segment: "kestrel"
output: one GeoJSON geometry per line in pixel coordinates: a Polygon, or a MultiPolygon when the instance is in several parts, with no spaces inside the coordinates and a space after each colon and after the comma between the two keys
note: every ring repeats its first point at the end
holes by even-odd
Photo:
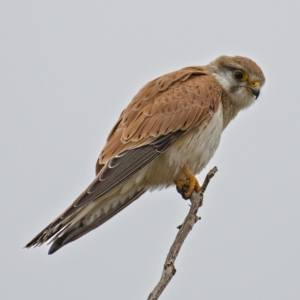
{"type": "Polygon", "coordinates": [[[26,245],[27,248],[40,245],[52,238],[49,254],[53,253],[62,247],[101,225],[137,199],[148,190],[163,188],[176,184],[179,189],[185,186],[184,198],[189,198],[194,190],[199,191],[200,187],[194,175],[200,172],[207,164],[214,154],[219,144],[222,132],[240,111],[252,105],[258,97],[265,80],[262,70],[256,63],[248,58],[239,56],[222,56],[205,66],[188,67],[162,76],[146,84],[137,94],[121,114],[117,122],[110,132],[106,143],[96,163],[96,178],[78,198],[59,216],[26,245]]]}

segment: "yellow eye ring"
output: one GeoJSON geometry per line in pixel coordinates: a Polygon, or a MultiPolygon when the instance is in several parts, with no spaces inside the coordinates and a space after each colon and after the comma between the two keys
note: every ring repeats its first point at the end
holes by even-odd
{"type": "Polygon", "coordinates": [[[233,78],[238,81],[246,81],[248,79],[248,75],[245,71],[241,70],[236,70],[234,71],[233,72],[233,78]]]}

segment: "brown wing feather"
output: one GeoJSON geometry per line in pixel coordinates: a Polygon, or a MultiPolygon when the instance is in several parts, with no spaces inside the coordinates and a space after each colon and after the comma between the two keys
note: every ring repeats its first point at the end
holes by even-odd
{"type": "Polygon", "coordinates": [[[122,113],[117,123],[107,139],[107,142],[99,157],[99,164],[104,164],[120,152],[147,144],[159,136],[180,130],[188,130],[193,127],[198,125],[208,114],[217,111],[221,97],[221,88],[212,76],[207,75],[204,68],[198,67],[189,67],[160,77],[150,82],[142,88],[125,110],[122,113]]]}

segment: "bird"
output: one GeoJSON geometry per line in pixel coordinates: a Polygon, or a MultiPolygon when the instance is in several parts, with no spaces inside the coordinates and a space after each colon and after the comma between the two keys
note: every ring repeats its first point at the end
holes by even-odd
{"type": "Polygon", "coordinates": [[[100,226],[136,200],[146,192],[169,187],[175,185],[182,193],[183,198],[189,199],[194,191],[200,191],[200,186],[195,176],[205,167],[213,156],[220,143],[222,132],[238,113],[254,104],[260,93],[261,88],[265,82],[265,77],[260,67],[251,59],[241,56],[227,56],[223,55],[204,66],[190,66],[161,76],[149,82],[141,88],[121,114],[108,136],[106,143],[96,162],[96,177],[92,182],[70,206],[27,244],[25,248],[40,246],[47,241],[51,244],[48,254],[52,254],[64,246],[100,226]]]}

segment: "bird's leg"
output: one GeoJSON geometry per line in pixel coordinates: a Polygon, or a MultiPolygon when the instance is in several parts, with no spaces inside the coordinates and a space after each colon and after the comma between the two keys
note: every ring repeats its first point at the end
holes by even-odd
{"type": "Polygon", "coordinates": [[[184,199],[189,199],[194,191],[199,192],[201,188],[195,176],[184,166],[180,168],[185,175],[186,177],[186,179],[182,180],[174,180],[175,183],[177,187],[177,191],[181,194],[184,199]]]}

